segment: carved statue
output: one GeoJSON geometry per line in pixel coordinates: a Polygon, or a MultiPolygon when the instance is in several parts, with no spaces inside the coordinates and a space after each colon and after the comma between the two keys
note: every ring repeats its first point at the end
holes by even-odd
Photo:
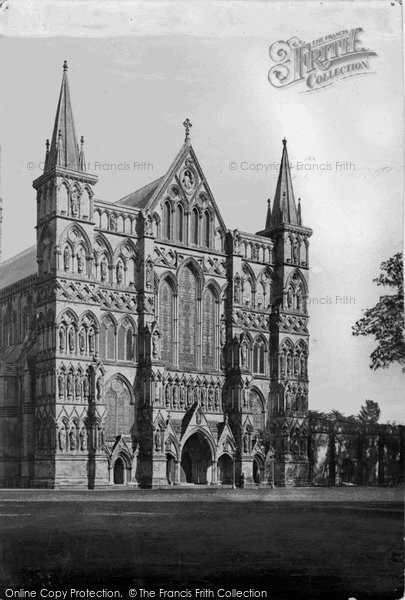
{"type": "Polygon", "coordinates": [[[66,246],[63,253],[64,269],[66,271],[68,271],[70,268],[70,251],[68,246],[66,246]]]}
{"type": "Polygon", "coordinates": [[[69,444],[70,450],[74,451],[76,448],[76,437],[75,433],[76,433],[74,429],[70,429],[69,434],[69,444]]]}
{"type": "Polygon", "coordinates": [[[291,356],[288,352],[286,359],[287,368],[286,368],[288,376],[289,375],[291,375],[291,371],[292,363],[291,356]]]}
{"type": "Polygon", "coordinates": [[[109,220],[110,229],[111,231],[116,232],[117,230],[117,219],[115,214],[114,213],[110,215],[110,222],[109,220]]]}
{"type": "Polygon", "coordinates": [[[221,316],[220,329],[220,345],[223,346],[225,345],[226,341],[226,326],[225,319],[224,315],[221,316]]]}
{"type": "Polygon", "coordinates": [[[293,245],[292,252],[293,250],[293,260],[296,264],[299,260],[299,250],[297,241],[295,241],[293,245]]]}
{"type": "Polygon", "coordinates": [[[214,394],[214,392],[211,386],[208,391],[208,409],[211,410],[213,406],[214,394]]]}
{"type": "Polygon", "coordinates": [[[71,194],[71,213],[73,217],[77,217],[79,214],[79,199],[78,195],[77,190],[74,189],[71,194]]]}
{"type": "Polygon", "coordinates": [[[98,401],[100,401],[102,396],[102,382],[101,377],[99,377],[96,382],[96,396],[98,401]]]}
{"type": "Polygon", "coordinates": [[[247,433],[246,432],[243,436],[243,450],[245,453],[249,452],[249,447],[248,449],[249,443],[247,442],[249,442],[247,433]]]}
{"type": "Polygon", "coordinates": [[[118,262],[117,266],[116,267],[116,275],[117,283],[120,284],[123,282],[123,266],[121,262],[118,262]]]}
{"type": "Polygon", "coordinates": [[[247,348],[245,343],[242,343],[241,348],[241,365],[242,367],[246,367],[247,365],[247,348]]]}
{"type": "Polygon", "coordinates": [[[178,388],[179,387],[175,386],[173,388],[173,405],[176,409],[178,406],[178,388]]]}
{"type": "Polygon", "coordinates": [[[82,329],[80,329],[78,338],[79,342],[79,349],[81,354],[83,354],[85,351],[86,342],[85,337],[85,331],[82,329]]]}
{"type": "Polygon", "coordinates": [[[107,272],[108,270],[107,261],[104,257],[101,262],[100,268],[101,280],[104,281],[107,279],[107,272]]]}
{"type": "Polygon", "coordinates": [[[61,327],[59,330],[59,348],[60,352],[64,352],[66,347],[65,331],[64,327],[61,327]]]}
{"type": "Polygon", "coordinates": [[[159,332],[155,331],[152,337],[152,357],[156,359],[160,359],[160,337],[159,332]]]}
{"type": "Polygon", "coordinates": [[[207,405],[207,401],[208,391],[206,387],[203,387],[202,392],[202,407],[205,409],[207,405]]]}
{"type": "Polygon", "coordinates": [[[150,217],[147,217],[145,221],[144,227],[144,231],[146,235],[151,235],[152,233],[152,222],[150,217]]]}
{"type": "Polygon", "coordinates": [[[145,279],[146,277],[145,284],[147,289],[151,289],[152,285],[153,267],[152,268],[149,264],[146,270],[146,272],[145,279]]]}
{"type": "Polygon", "coordinates": [[[88,397],[89,395],[89,381],[87,376],[85,375],[83,378],[83,393],[84,397],[88,397]]]}
{"type": "Polygon", "coordinates": [[[301,310],[302,309],[303,299],[302,292],[300,288],[297,293],[297,310],[301,310]]]}
{"type": "Polygon", "coordinates": [[[82,450],[86,450],[87,448],[87,431],[85,427],[83,427],[80,431],[80,449],[82,450]]]}
{"type": "Polygon", "coordinates": [[[67,392],[68,396],[73,396],[73,391],[74,393],[73,386],[73,375],[70,371],[67,376],[67,392]]]}
{"type": "Polygon", "coordinates": [[[81,273],[83,272],[85,264],[85,259],[83,249],[80,249],[79,254],[78,252],[77,258],[78,272],[81,273]]]}
{"type": "Polygon", "coordinates": [[[304,354],[301,354],[300,360],[300,364],[301,376],[305,376],[306,374],[306,358],[304,354]]]}
{"type": "Polygon", "coordinates": [[[68,338],[69,350],[72,354],[75,350],[75,333],[73,328],[71,327],[68,332],[68,338]]]}
{"type": "Polygon", "coordinates": [[[216,387],[215,392],[215,409],[218,410],[220,409],[220,392],[219,387],[216,387]]]}
{"type": "Polygon", "coordinates": [[[240,296],[240,282],[239,278],[236,278],[234,282],[234,300],[236,304],[239,304],[241,299],[240,296]]]}
{"type": "Polygon", "coordinates": [[[66,437],[65,430],[62,426],[59,430],[58,437],[59,447],[61,451],[64,451],[65,449],[66,437]]]}
{"type": "Polygon", "coordinates": [[[59,374],[58,379],[58,383],[59,397],[63,397],[65,392],[65,380],[63,375],[61,374],[59,374]]]}
{"type": "Polygon", "coordinates": [[[76,397],[81,397],[82,389],[81,377],[80,374],[78,374],[76,375],[75,386],[75,393],[76,397]]]}
{"type": "Polygon", "coordinates": [[[160,452],[161,448],[161,432],[159,427],[158,426],[155,432],[155,446],[156,452],[160,452]]]}
{"type": "Polygon", "coordinates": [[[187,408],[189,408],[193,405],[194,397],[194,392],[192,386],[189,386],[187,390],[187,408]]]}
{"type": "Polygon", "coordinates": [[[293,302],[293,293],[291,287],[289,287],[287,294],[287,304],[288,308],[292,308],[293,302]]]}
{"type": "Polygon", "coordinates": [[[182,180],[182,183],[184,187],[187,191],[191,190],[194,184],[194,182],[193,177],[191,172],[188,168],[184,173],[182,180]]]}
{"type": "Polygon", "coordinates": [[[286,395],[286,410],[288,413],[291,409],[292,399],[292,394],[289,392],[287,392],[286,395]]]}
{"type": "Polygon", "coordinates": [[[170,390],[169,385],[166,385],[165,388],[165,403],[168,408],[170,405],[170,390]]]}
{"type": "Polygon", "coordinates": [[[91,330],[90,328],[88,336],[89,344],[89,349],[90,353],[94,353],[95,349],[95,334],[92,328],[91,330]]]}

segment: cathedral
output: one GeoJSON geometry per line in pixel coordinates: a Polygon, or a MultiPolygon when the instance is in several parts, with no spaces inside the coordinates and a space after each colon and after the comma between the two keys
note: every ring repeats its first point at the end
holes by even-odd
{"type": "Polygon", "coordinates": [[[184,121],[185,140],[165,175],[115,202],[95,197],[96,176],[86,171],[83,139],[77,140],[65,61],[52,138],[47,142],[44,171],[33,183],[37,201],[36,245],[0,264],[0,486],[90,488],[122,485],[154,488],[175,485],[292,486],[309,485],[308,412],[308,243],[312,230],[302,224],[300,201],[295,201],[285,139],[282,143],[282,157],[273,203],[263,209],[264,228],[256,234],[227,229],[191,142],[189,120],[184,121]]]}

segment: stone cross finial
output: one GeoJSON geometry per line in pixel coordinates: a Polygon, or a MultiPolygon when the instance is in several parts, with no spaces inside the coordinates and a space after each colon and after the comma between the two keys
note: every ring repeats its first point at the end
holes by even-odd
{"type": "Polygon", "coordinates": [[[187,118],[183,123],[183,125],[185,128],[186,135],[185,140],[186,142],[189,138],[189,135],[192,125],[189,119],[187,118]]]}

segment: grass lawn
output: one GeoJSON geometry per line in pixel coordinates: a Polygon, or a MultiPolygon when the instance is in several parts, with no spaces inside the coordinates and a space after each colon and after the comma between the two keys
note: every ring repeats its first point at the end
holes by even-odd
{"type": "Polygon", "coordinates": [[[125,598],[130,587],[178,589],[212,588],[253,588],[267,591],[269,599],[378,599],[402,598],[403,550],[402,504],[398,502],[343,501],[339,502],[279,501],[268,502],[261,500],[237,501],[199,501],[197,494],[192,501],[149,499],[140,497],[134,502],[128,494],[117,500],[112,496],[105,502],[100,494],[93,499],[90,495],[85,502],[50,498],[39,501],[0,500],[0,584],[16,589],[53,588],[83,588],[120,590],[125,598]]]}

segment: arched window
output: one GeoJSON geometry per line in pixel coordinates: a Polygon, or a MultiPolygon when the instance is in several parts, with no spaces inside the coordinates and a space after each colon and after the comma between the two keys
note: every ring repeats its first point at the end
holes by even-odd
{"type": "Polygon", "coordinates": [[[202,361],[203,367],[211,368],[215,367],[216,339],[216,320],[217,322],[216,313],[216,304],[214,292],[211,288],[205,290],[203,297],[202,316],[202,361]]]}
{"type": "Polygon", "coordinates": [[[258,355],[258,346],[259,345],[255,344],[253,350],[253,372],[256,373],[258,372],[258,364],[259,360],[258,355]]]}
{"type": "Polygon", "coordinates": [[[159,290],[159,322],[162,336],[161,343],[161,352],[162,360],[172,363],[174,355],[173,353],[174,333],[174,297],[173,290],[170,284],[166,279],[161,284],[159,290]]]}
{"type": "Polygon", "coordinates": [[[183,209],[182,207],[179,203],[176,207],[175,218],[175,237],[176,241],[181,242],[183,242],[183,209]]]}
{"type": "Polygon", "coordinates": [[[203,245],[207,247],[210,247],[211,241],[211,222],[210,215],[208,211],[204,211],[203,230],[203,245]]]}
{"type": "Polygon", "coordinates": [[[133,361],[133,329],[131,324],[127,319],[119,326],[118,333],[118,360],[125,361],[133,361]]]}
{"type": "Polygon", "coordinates": [[[131,402],[131,395],[127,384],[119,378],[115,378],[107,384],[105,396],[107,415],[105,433],[106,437],[111,441],[119,435],[130,435],[134,419],[134,411],[131,402]]]}
{"type": "Polygon", "coordinates": [[[253,434],[254,436],[260,433],[263,433],[264,429],[264,421],[263,406],[258,394],[255,390],[250,391],[251,410],[252,408],[253,434]]]}
{"type": "Polygon", "coordinates": [[[253,306],[253,289],[252,282],[248,279],[244,279],[243,284],[243,304],[247,306],[253,306]]]}
{"type": "Polygon", "coordinates": [[[263,342],[260,346],[259,353],[259,373],[261,374],[265,374],[265,348],[263,342]]]}
{"type": "Polygon", "coordinates": [[[166,202],[164,206],[164,235],[167,239],[171,240],[171,207],[169,202],[166,202]]]}
{"type": "Polygon", "coordinates": [[[102,321],[100,331],[100,352],[101,358],[108,360],[115,360],[115,326],[111,318],[108,317],[102,321]]]}
{"type": "Polygon", "coordinates": [[[179,324],[178,328],[179,332],[179,366],[184,367],[196,367],[197,316],[197,280],[193,271],[189,266],[185,266],[180,272],[178,284],[179,288],[179,312],[179,324]]]}
{"type": "Polygon", "coordinates": [[[199,243],[199,213],[197,209],[198,208],[194,208],[192,212],[192,238],[193,244],[198,245],[199,243]]]}
{"type": "Polygon", "coordinates": [[[253,350],[253,372],[259,374],[265,374],[266,370],[265,363],[265,344],[262,339],[255,342],[253,350]]]}

